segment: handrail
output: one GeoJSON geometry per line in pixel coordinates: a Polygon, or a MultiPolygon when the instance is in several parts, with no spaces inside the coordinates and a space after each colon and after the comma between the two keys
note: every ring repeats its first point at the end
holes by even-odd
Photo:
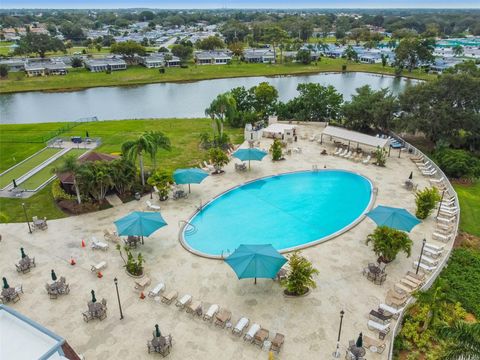
{"type": "MultiPolygon", "coordinates": [[[[460,210],[460,206],[457,194],[453,187],[449,181],[448,178],[436,163],[422,152],[414,146],[407,142],[398,135],[392,132],[392,136],[403,143],[408,153],[415,155],[420,155],[429,160],[434,168],[436,169],[438,174],[445,179],[448,192],[455,198],[455,203],[458,209],[460,210]]],[[[391,341],[389,347],[388,360],[393,360],[394,339],[400,330],[404,314],[409,305],[415,303],[415,298],[411,297],[406,304],[396,321],[394,328],[393,328],[391,341]]],[[[453,243],[452,246],[448,249],[446,254],[435,270],[431,274],[429,278],[420,289],[422,291],[428,290],[432,285],[447,263],[453,249],[453,243]]],[[[455,238],[458,233],[458,228],[460,220],[460,211],[459,212],[455,223],[454,232],[455,238]]]]}
{"type": "Polygon", "coordinates": [[[179,220],[178,222],[178,226],[181,227],[181,223],[182,223],[186,224],[183,226],[185,227],[185,225],[187,225],[191,226],[193,229],[194,230],[196,229],[195,225],[194,225],[188,221],[186,220],[179,220]]]}

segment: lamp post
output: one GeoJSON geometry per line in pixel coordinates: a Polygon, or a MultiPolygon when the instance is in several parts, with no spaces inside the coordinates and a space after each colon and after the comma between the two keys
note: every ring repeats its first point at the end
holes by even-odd
{"type": "Polygon", "coordinates": [[[25,203],[22,203],[22,208],[23,206],[24,213],[28,227],[30,235],[31,233],[32,235],[32,232],[28,218],[26,210],[25,203]]]}
{"type": "Polygon", "coordinates": [[[114,281],[116,289],[117,297],[119,306],[120,316],[120,320],[124,319],[123,314],[120,300],[118,286],[118,281],[116,277],[115,276],[114,281]]]}
{"type": "Polygon", "coordinates": [[[343,321],[343,317],[345,313],[342,309],[340,312],[340,322],[338,334],[337,341],[336,349],[332,356],[335,358],[339,358],[340,356],[340,341],[342,326],[343,321]]]}
{"type": "Polygon", "coordinates": [[[438,211],[437,212],[437,216],[436,216],[438,219],[441,210],[442,204],[444,198],[445,192],[445,190],[442,191],[441,199],[439,203],[438,211]]]}
{"type": "Polygon", "coordinates": [[[424,237],[423,241],[420,255],[417,266],[416,270],[416,274],[418,274],[419,269],[423,253],[426,242],[426,240],[424,237]]]}

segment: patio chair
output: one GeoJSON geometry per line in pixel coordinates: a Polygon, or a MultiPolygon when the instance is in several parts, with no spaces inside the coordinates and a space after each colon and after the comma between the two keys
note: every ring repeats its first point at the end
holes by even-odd
{"type": "Polygon", "coordinates": [[[222,308],[215,316],[215,320],[214,322],[215,326],[218,326],[223,328],[225,327],[227,322],[231,319],[231,315],[232,315],[231,311],[222,308]]]}
{"type": "Polygon", "coordinates": [[[104,251],[108,250],[109,245],[106,243],[99,241],[94,237],[92,236],[91,248],[94,250],[99,249],[104,251]]]}
{"type": "Polygon", "coordinates": [[[165,290],[165,285],[164,283],[160,283],[156,285],[155,288],[151,289],[148,293],[148,296],[153,298],[159,296],[159,294],[165,290]]]}
{"type": "Polygon", "coordinates": [[[380,305],[379,303],[379,309],[380,309],[389,314],[391,314],[393,318],[397,319],[399,315],[404,309],[404,307],[399,308],[395,308],[386,304],[381,303],[380,305]]]}
{"type": "Polygon", "coordinates": [[[437,222],[440,222],[449,224],[455,221],[456,219],[455,215],[450,215],[452,216],[440,216],[436,218],[437,222]]]}
{"type": "Polygon", "coordinates": [[[56,289],[52,289],[52,288],[49,284],[45,284],[45,287],[48,294],[51,300],[52,299],[57,299],[58,297],[58,291],[56,289]]]}
{"type": "Polygon", "coordinates": [[[201,316],[202,314],[202,302],[197,300],[198,301],[192,301],[187,307],[186,312],[191,314],[201,316]]]}
{"type": "Polygon", "coordinates": [[[432,176],[436,174],[437,172],[437,170],[435,169],[428,171],[421,171],[424,176],[432,176]]]}
{"type": "Polygon", "coordinates": [[[269,331],[267,329],[261,328],[259,331],[258,330],[254,336],[254,341],[255,345],[262,347],[266,339],[268,339],[269,335],[269,331]]]}
{"type": "Polygon", "coordinates": [[[192,296],[188,294],[186,294],[176,301],[176,306],[182,309],[189,305],[192,301],[192,296]]]}
{"type": "Polygon", "coordinates": [[[212,304],[204,315],[203,318],[203,320],[207,321],[211,321],[215,315],[216,315],[219,310],[219,306],[216,304],[212,304]]]}
{"type": "Polygon", "coordinates": [[[241,336],[241,335],[246,327],[247,327],[249,323],[249,319],[245,317],[241,317],[235,326],[232,330],[232,332],[234,335],[241,336]]]}
{"type": "Polygon", "coordinates": [[[427,248],[431,249],[432,250],[439,251],[443,251],[445,247],[445,245],[438,245],[431,243],[425,243],[425,245],[424,249],[427,248]]]}
{"type": "Polygon", "coordinates": [[[446,235],[439,232],[435,232],[432,234],[432,238],[442,240],[440,241],[447,242],[452,238],[453,234],[446,235]]]}
{"type": "Polygon", "coordinates": [[[342,156],[347,159],[351,157],[352,155],[352,151],[348,151],[346,155],[342,156]]]}
{"type": "Polygon", "coordinates": [[[91,265],[91,271],[94,272],[98,272],[104,269],[107,265],[106,261],[101,261],[95,265],[91,265]]]}
{"type": "Polygon", "coordinates": [[[254,342],[254,337],[255,335],[260,329],[261,328],[259,324],[255,323],[253,324],[252,324],[248,331],[244,336],[244,341],[254,342]]]}
{"type": "Polygon", "coordinates": [[[409,279],[405,276],[404,278],[400,279],[400,283],[412,289],[412,291],[415,291],[417,288],[418,290],[419,285],[418,283],[409,279]]]}
{"type": "Polygon", "coordinates": [[[378,322],[379,321],[383,324],[388,323],[391,321],[392,315],[386,314],[383,313],[383,311],[371,310],[369,314],[369,317],[370,319],[378,322]]]}
{"type": "Polygon", "coordinates": [[[270,351],[273,351],[277,353],[278,354],[284,342],[285,338],[285,336],[284,335],[280,333],[276,333],[275,337],[273,338],[271,342],[270,351]]]}
{"type": "Polygon", "coordinates": [[[204,167],[210,171],[214,171],[215,169],[213,165],[209,164],[205,161],[203,161],[203,163],[204,167]]]}
{"type": "Polygon", "coordinates": [[[160,206],[156,205],[153,205],[148,199],[146,202],[147,207],[152,210],[156,211],[160,211],[160,206]]]}
{"type": "Polygon", "coordinates": [[[380,340],[375,339],[365,335],[363,335],[363,347],[367,348],[368,349],[372,352],[380,354],[385,350],[386,346],[385,342],[380,340]]]}
{"type": "Polygon", "coordinates": [[[434,266],[438,265],[439,259],[435,259],[428,256],[424,254],[423,253],[421,260],[424,263],[430,266],[434,266]]]}
{"type": "MultiPolygon", "coordinates": [[[[438,267],[436,266],[429,266],[421,262],[419,267],[424,271],[429,272],[430,272],[436,269],[438,267]]],[[[418,261],[414,261],[413,263],[413,267],[416,268],[418,265],[418,261]]]]}
{"type": "Polygon", "coordinates": [[[169,305],[170,304],[177,298],[178,294],[178,292],[176,291],[170,291],[168,294],[162,295],[162,302],[169,305]]]}
{"type": "Polygon", "coordinates": [[[418,286],[416,287],[420,287],[424,282],[423,280],[420,280],[415,277],[412,276],[407,273],[407,275],[405,275],[404,279],[409,280],[411,282],[412,282],[418,286]]]}
{"type": "Polygon", "coordinates": [[[399,307],[404,306],[409,297],[407,293],[397,294],[399,293],[393,290],[389,290],[386,297],[385,302],[390,306],[399,307]]]}
{"type": "Polygon", "coordinates": [[[381,324],[372,320],[368,320],[367,325],[368,328],[373,331],[377,330],[376,331],[388,333],[390,330],[390,324],[381,324]]]}
{"type": "Polygon", "coordinates": [[[413,292],[415,290],[410,287],[400,282],[394,284],[394,290],[398,292],[403,292],[407,294],[409,294],[413,292]]]}
{"type": "Polygon", "coordinates": [[[337,154],[339,157],[343,157],[348,153],[348,149],[346,148],[344,149],[339,153],[337,154]]]}
{"type": "Polygon", "coordinates": [[[82,313],[84,321],[87,322],[93,319],[94,318],[93,314],[89,311],[87,311],[82,313]]]}
{"type": "Polygon", "coordinates": [[[150,285],[151,281],[149,277],[145,276],[145,277],[135,280],[135,284],[134,288],[137,290],[141,290],[142,291],[144,290],[146,286],[150,285]]]}
{"type": "Polygon", "coordinates": [[[117,243],[120,241],[120,237],[115,233],[117,232],[110,232],[109,230],[105,229],[103,231],[104,235],[104,239],[107,241],[114,242],[112,243],[117,243]]]}
{"type": "Polygon", "coordinates": [[[338,155],[341,151],[343,149],[340,147],[336,147],[335,151],[333,153],[334,156],[338,155]]]}
{"type": "Polygon", "coordinates": [[[435,184],[443,183],[445,179],[442,175],[442,177],[438,179],[429,179],[430,183],[435,184]]]}

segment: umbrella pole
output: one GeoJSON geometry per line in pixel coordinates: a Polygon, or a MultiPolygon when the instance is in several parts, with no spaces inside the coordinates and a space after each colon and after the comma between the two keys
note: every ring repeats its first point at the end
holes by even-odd
{"type": "Polygon", "coordinates": [[[249,171],[250,169],[250,159],[249,161],[249,171]]]}
{"type": "Polygon", "coordinates": [[[189,193],[191,193],[191,190],[190,183],[188,184],[189,188],[189,193]]]}
{"type": "Polygon", "coordinates": [[[257,284],[257,278],[255,276],[254,284],[257,284]]]}

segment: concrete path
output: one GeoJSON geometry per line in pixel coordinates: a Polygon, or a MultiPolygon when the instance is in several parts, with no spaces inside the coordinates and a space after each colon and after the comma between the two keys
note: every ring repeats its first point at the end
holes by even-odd
{"type": "Polygon", "coordinates": [[[106,200],[111,204],[109,205],[115,206],[113,207],[123,205],[123,203],[119,197],[115,194],[111,194],[106,196],[106,200]]]}

